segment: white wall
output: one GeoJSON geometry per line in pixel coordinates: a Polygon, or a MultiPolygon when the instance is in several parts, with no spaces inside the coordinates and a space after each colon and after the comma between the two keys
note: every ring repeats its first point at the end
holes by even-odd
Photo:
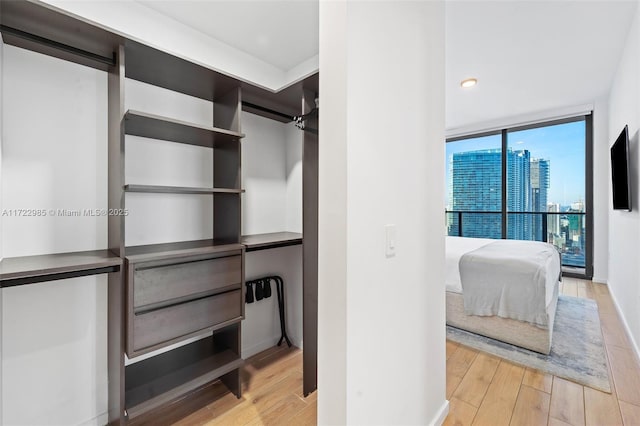
{"type": "Polygon", "coordinates": [[[607,96],[595,100],[593,108],[593,189],[593,243],[593,281],[606,284],[608,277],[609,249],[609,215],[610,205],[609,194],[610,186],[609,125],[609,104],[607,96]]]}
{"type": "MultiPolygon", "coordinates": [[[[294,346],[302,347],[302,255],[301,246],[291,246],[279,248],[246,253],[246,261],[245,272],[247,280],[269,276],[277,275],[283,278],[285,291],[285,310],[287,335],[294,346]]],[[[245,319],[242,324],[242,358],[247,358],[261,351],[274,346],[279,340],[281,335],[277,299],[276,284],[273,280],[271,284],[272,294],[271,298],[261,300],[245,306],[245,319]]]]}
{"type": "Polygon", "coordinates": [[[442,223],[444,176],[443,162],[444,116],[444,2],[370,2],[320,3],[320,92],[321,96],[320,139],[319,320],[319,371],[318,420],[320,424],[425,424],[441,422],[446,414],[445,385],[444,238],[441,227],[432,223],[442,223]],[[387,223],[397,225],[397,255],[387,259],[384,249],[384,227],[387,223]]]}
{"type": "MultiPolygon", "coordinates": [[[[161,194],[127,193],[125,197],[125,204],[130,213],[125,219],[125,243],[129,246],[167,242],[195,240],[213,238],[213,208],[212,197],[207,195],[161,194]]],[[[159,185],[209,187],[213,186],[213,152],[211,148],[188,145],[125,135],[125,184],[152,184],[159,185]]],[[[125,83],[125,109],[133,109],[205,125],[213,125],[213,103],[136,81],[127,79],[125,83]]]]}
{"type": "MultiPolygon", "coordinates": [[[[639,139],[640,121],[640,11],[636,11],[633,23],[628,36],[620,64],[614,79],[609,99],[609,121],[608,140],[610,146],[626,123],[629,127],[630,143],[630,171],[632,194],[632,212],[613,210],[609,206],[609,253],[608,282],[610,290],[627,326],[635,345],[636,353],[640,355],[637,348],[640,341],[640,286],[637,281],[640,274],[640,183],[639,179],[640,157],[640,143],[639,139]]],[[[607,202],[611,207],[611,193],[607,202]]],[[[612,181],[608,175],[608,182],[612,181]]]]}
{"type": "MultiPolygon", "coordinates": [[[[107,78],[105,73],[5,45],[2,69],[2,118],[3,124],[2,155],[2,206],[7,209],[65,209],[106,208],[106,123],[107,78]]],[[[106,322],[106,276],[99,276],[43,283],[2,290],[3,403],[2,420],[5,424],[54,424],[105,423],[107,406],[106,322]]],[[[3,217],[2,252],[7,257],[106,248],[106,217],[57,217],[49,215],[45,217],[3,217]]]]}
{"type": "Polygon", "coordinates": [[[288,124],[285,131],[286,147],[286,180],[287,184],[286,191],[286,230],[292,232],[302,233],[302,195],[303,191],[302,186],[302,165],[303,143],[303,132],[292,124],[288,124]]]}
{"type": "MultiPolygon", "coordinates": [[[[295,150],[295,142],[301,145],[301,132],[290,123],[285,124],[247,113],[242,113],[242,130],[246,135],[242,142],[242,180],[245,191],[243,195],[243,215],[242,226],[244,235],[286,231],[302,232],[295,225],[301,223],[301,172],[301,150],[295,150]]],[[[301,245],[246,253],[245,275],[247,280],[275,275],[283,277],[285,290],[287,334],[294,345],[302,347],[302,260],[301,245]]],[[[275,282],[272,282],[272,297],[246,305],[245,310],[246,319],[243,323],[242,342],[243,357],[248,357],[274,345],[281,336],[278,313],[275,282]]]]}

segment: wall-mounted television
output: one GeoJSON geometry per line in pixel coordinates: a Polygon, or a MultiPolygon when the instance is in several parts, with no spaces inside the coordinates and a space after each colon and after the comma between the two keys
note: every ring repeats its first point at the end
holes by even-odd
{"type": "Polygon", "coordinates": [[[629,179],[629,145],[628,126],[626,125],[610,149],[611,153],[611,169],[612,181],[613,209],[631,211],[631,189],[629,179]]]}

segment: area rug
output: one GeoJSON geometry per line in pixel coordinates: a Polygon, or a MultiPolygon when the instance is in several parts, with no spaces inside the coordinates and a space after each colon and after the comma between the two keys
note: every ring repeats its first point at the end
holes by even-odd
{"type": "Polygon", "coordinates": [[[566,296],[559,296],[550,355],[545,355],[449,326],[447,326],[447,339],[497,356],[517,364],[535,369],[610,393],[609,377],[597,306],[594,300],[566,296]]]}

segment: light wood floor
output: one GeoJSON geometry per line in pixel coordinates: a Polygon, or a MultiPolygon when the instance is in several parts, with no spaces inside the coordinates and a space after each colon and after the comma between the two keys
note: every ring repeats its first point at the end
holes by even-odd
{"type": "Polygon", "coordinates": [[[608,394],[564,379],[513,364],[490,355],[447,341],[447,398],[450,402],[450,413],[444,425],[598,425],[640,425],[640,369],[606,286],[582,280],[563,278],[561,285],[561,294],[597,300],[610,373],[612,394],[608,394]]]}
{"type": "MultiPolygon", "coordinates": [[[[450,413],[444,425],[598,425],[640,425],[640,368],[626,336],[606,286],[576,279],[564,278],[560,294],[589,298],[597,300],[610,371],[612,394],[605,393],[550,375],[518,366],[490,355],[447,341],[447,384],[446,395],[450,402],[450,413]]],[[[316,425],[317,391],[306,398],[302,398],[302,353],[299,349],[282,347],[270,349],[247,360],[243,372],[243,397],[239,400],[217,382],[147,417],[133,420],[133,425],[316,425]]]]}

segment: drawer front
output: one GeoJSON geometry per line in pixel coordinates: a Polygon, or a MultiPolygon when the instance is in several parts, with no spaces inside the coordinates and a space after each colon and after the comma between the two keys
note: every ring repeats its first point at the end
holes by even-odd
{"type": "Polygon", "coordinates": [[[236,319],[240,320],[242,316],[242,290],[236,290],[220,294],[160,309],[143,314],[135,315],[133,319],[133,341],[134,351],[138,351],[152,346],[159,345],[172,340],[216,325],[224,322],[236,319]]]}
{"type": "Polygon", "coordinates": [[[134,266],[133,276],[134,292],[133,299],[134,308],[165,302],[234,285],[240,286],[242,279],[242,263],[240,255],[165,265],[146,266],[142,264],[134,266]]]}

